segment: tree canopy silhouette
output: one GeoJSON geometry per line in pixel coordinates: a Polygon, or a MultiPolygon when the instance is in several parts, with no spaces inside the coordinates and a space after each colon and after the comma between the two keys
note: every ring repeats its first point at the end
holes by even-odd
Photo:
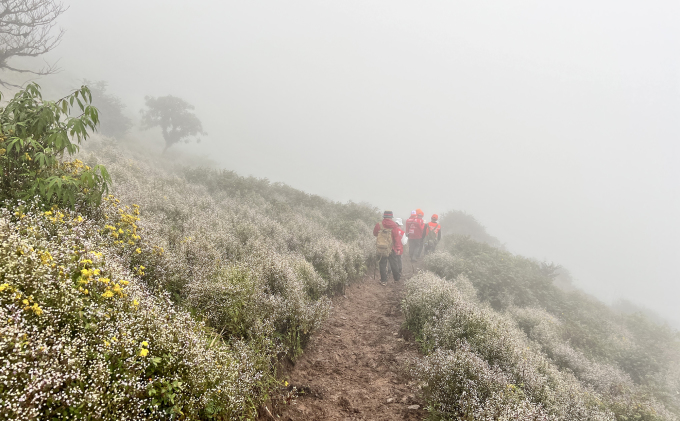
{"type": "MultiPolygon", "coordinates": [[[[161,128],[165,143],[164,152],[173,145],[183,140],[188,142],[189,138],[200,135],[207,135],[203,130],[201,122],[195,114],[189,111],[195,109],[192,105],[180,98],[170,95],[160,97],[145,97],[147,109],[142,111],[142,129],[147,129],[158,126],[161,128]]],[[[200,143],[200,137],[196,140],[200,143]]]]}

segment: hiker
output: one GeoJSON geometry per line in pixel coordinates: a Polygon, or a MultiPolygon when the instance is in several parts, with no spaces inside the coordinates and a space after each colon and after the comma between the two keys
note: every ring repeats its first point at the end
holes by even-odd
{"type": "Polygon", "coordinates": [[[394,250],[397,257],[399,272],[403,273],[402,259],[403,251],[403,247],[408,243],[408,237],[402,229],[403,223],[401,218],[395,218],[394,221],[400,228],[401,246],[398,250],[394,250]]]}
{"type": "Polygon", "coordinates": [[[386,210],[383,215],[383,221],[375,225],[373,233],[377,237],[376,250],[377,255],[380,259],[379,264],[380,273],[381,277],[380,282],[382,285],[386,285],[387,277],[387,266],[389,262],[393,277],[395,282],[399,281],[401,276],[401,269],[399,263],[400,257],[403,252],[402,239],[404,233],[393,220],[393,212],[386,210]]]}
{"type": "Polygon", "coordinates": [[[411,216],[407,219],[405,227],[405,232],[407,233],[407,237],[410,230],[410,226],[416,218],[417,213],[416,210],[412,210],[411,212],[411,216]]]}
{"type": "Polygon", "coordinates": [[[423,235],[424,251],[424,255],[434,252],[438,243],[441,239],[441,226],[438,222],[438,214],[433,214],[431,218],[431,222],[425,225],[425,229],[423,235]]]}
{"type": "Polygon", "coordinates": [[[425,228],[425,223],[423,219],[424,213],[421,209],[416,209],[415,215],[413,215],[407,220],[406,225],[408,234],[409,246],[409,255],[411,262],[413,262],[420,257],[423,245],[423,232],[425,228]]]}

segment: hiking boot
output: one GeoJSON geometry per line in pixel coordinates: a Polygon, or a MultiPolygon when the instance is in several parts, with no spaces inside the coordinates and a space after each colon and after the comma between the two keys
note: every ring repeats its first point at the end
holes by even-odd
{"type": "Polygon", "coordinates": [[[386,286],[388,284],[386,282],[382,281],[380,281],[380,283],[382,286],[386,286]]]}

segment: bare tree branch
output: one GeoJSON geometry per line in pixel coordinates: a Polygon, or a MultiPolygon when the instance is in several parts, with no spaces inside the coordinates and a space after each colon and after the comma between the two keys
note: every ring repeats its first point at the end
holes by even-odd
{"type": "MultiPolygon", "coordinates": [[[[39,76],[55,73],[59,70],[55,65],[48,64],[38,70],[19,68],[8,64],[9,60],[15,57],[36,57],[44,54],[54,49],[61,41],[64,34],[64,30],[53,31],[58,17],[68,9],[58,0],[0,0],[0,71],[20,73],[28,73],[39,76]]],[[[0,85],[17,87],[0,77],[0,85]]]]}

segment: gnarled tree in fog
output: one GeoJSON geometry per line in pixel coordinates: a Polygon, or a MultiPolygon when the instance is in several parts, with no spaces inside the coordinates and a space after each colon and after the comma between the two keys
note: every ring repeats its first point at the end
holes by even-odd
{"type": "MultiPolygon", "coordinates": [[[[205,135],[208,133],[203,132],[202,125],[197,116],[190,111],[194,109],[192,105],[180,98],[170,95],[156,98],[148,96],[145,98],[147,109],[142,111],[142,129],[148,129],[157,126],[161,128],[166,145],[165,144],[164,152],[171,146],[183,140],[187,141],[191,137],[199,135],[205,135]]],[[[199,137],[196,141],[200,142],[199,137]]]]}
{"type": "MultiPolygon", "coordinates": [[[[66,9],[61,2],[53,0],[0,0],[0,70],[37,75],[45,75],[53,73],[58,69],[47,63],[42,68],[32,69],[11,66],[9,62],[11,58],[30,57],[36,57],[44,54],[55,48],[60,42],[65,30],[59,30],[56,34],[52,31],[57,19],[66,9]]],[[[6,87],[18,85],[9,82],[4,78],[0,78],[0,84],[6,87]]]]}

